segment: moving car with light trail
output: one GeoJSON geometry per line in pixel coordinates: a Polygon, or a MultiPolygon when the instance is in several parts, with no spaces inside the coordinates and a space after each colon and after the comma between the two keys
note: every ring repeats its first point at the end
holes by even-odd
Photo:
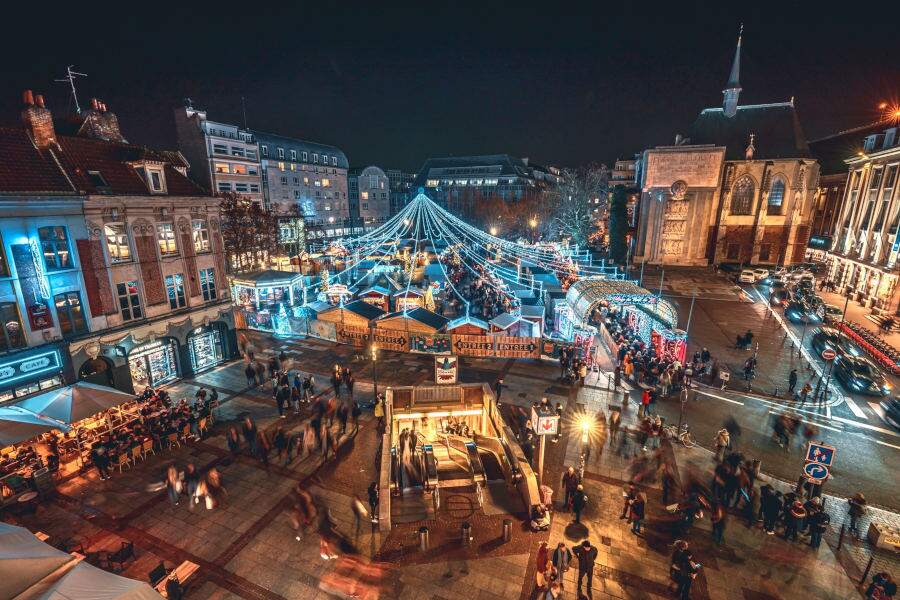
{"type": "Polygon", "coordinates": [[[877,367],[865,358],[844,355],[834,358],[834,375],[849,391],[874,396],[887,396],[891,391],[891,387],[877,367]]]}

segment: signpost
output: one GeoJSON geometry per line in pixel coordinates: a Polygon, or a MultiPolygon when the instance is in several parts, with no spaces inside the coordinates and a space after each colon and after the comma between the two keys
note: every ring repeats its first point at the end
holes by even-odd
{"type": "Polygon", "coordinates": [[[817,442],[809,442],[806,455],[806,462],[810,462],[820,464],[830,468],[833,465],[836,452],[835,447],[830,446],[817,442]]]}
{"type": "Polygon", "coordinates": [[[805,463],[802,470],[804,476],[811,485],[816,486],[813,490],[813,495],[820,495],[821,491],[820,487],[830,476],[830,472],[835,460],[836,448],[832,446],[819,442],[811,442],[808,443],[805,458],[805,463]]]}
{"type": "Polygon", "coordinates": [[[827,480],[829,476],[829,471],[827,466],[813,462],[809,462],[804,465],[803,471],[810,483],[816,484],[820,484],[827,480]]]}
{"type": "Polygon", "coordinates": [[[437,384],[456,384],[458,379],[458,357],[454,356],[435,356],[435,380],[437,384]]]}
{"type": "Polygon", "coordinates": [[[532,426],[539,439],[539,446],[537,470],[537,476],[539,483],[543,484],[542,477],[544,463],[545,445],[547,436],[556,435],[559,430],[559,416],[556,411],[549,407],[543,409],[537,405],[533,405],[531,415],[532,426]]]}
{"type": "Polygon", "coordinates": [[[836,357],[836,353],[833,349],[829,348],[822,349],[821,355],[822,359],[826,361],[831,361],[836,357]]]}

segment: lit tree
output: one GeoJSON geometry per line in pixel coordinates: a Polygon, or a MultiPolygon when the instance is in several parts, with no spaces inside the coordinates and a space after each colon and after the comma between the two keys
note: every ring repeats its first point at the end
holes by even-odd
{"type": "Polygon", "coordinates": [[[624,264],[627,253],[627,244],[626,240],[628,229],[627,198],[626,190],[624,186],[619,185],[614,188],[609,208],[609,258],[620,264],[624,264]]]}
{"type": "Polygon", "coordinates": [[[269,257],[277,252],[278,242],[278,221],[274,213],[245,197],[232,193],[223,193],[221,197],[222,231],[228,265],[231,272],[243,272],[266,268],[269,257]]]}
{"type": "Polygon", "coordinates": [[[593,212],[597,208],[601,213],[605,208],[608,191],[608,168],[604,165],[593,165],[573,170],[563,170],[557,183],[546,190],[541,203],[545,211],[550,210],[552,231],[560,237],[570,237],[576,244],[583,245],[587,242],[593,212]]]}

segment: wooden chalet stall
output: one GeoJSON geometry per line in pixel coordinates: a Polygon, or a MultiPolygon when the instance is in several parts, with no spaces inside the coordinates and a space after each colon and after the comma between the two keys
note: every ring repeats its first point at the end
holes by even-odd
{"type": "MultiPolygon", "coordinates": [[[[514,336],[522,335],[521,330],[522,328],[520,323],[522,319],[519,316],[508,313],[502,313],[489,322],[490,328],[490,333],[495,335],[514,336]]],[[[530,323],[526,327],[528,335],[530,335],[530,323]]]]}
{"type": "Polygon", "coordinates": [[[415,308],[405,312],[400,311],[383,315],[382,317],[372,322],[377,329],[388,329],[404,331],[411,331],[421,333],[438,333],[442,331],[449,321],[447,318],[422,308],[415,308]]]}
{"type": "Polygon", "coordinates": [[[370,322],[385,314],[383,310],[360,299],[344,305],[333,306],[318,313],[317,318],[320,321],[325,321],[339,324],[365,328],[369,327],[370,322]]]}
{"type": "Polygon", "coordinates": [[[469,315],[465,315],[449,322],[446,327],[447,334],[464,335],[486,335],[490,332],[490,327],[488,323],[484,321],[469,315]]]}
{"type": "Polygon", "coordinates": [[[393,303],[395,311],[400,311],[407,309],[419,308],[424,307],[425,299],[425,291],[417,287],[411,286],[409,288],[405,288],[394,294],[393,299],[393,303]]]}

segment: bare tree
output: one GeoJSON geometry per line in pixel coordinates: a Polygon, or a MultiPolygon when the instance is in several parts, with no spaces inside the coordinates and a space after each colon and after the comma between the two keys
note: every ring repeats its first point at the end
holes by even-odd
{"type": "Polygon", "coordinates": [[[223,193],[221,196],[222,230],[228,268],[232,272],[243,272],[265,268],[271,255],[276,253],[278,245],[278,220],[272,211],[261,207],[259,203],[253,202],[247,198],[233,193],[223,193]]]}
{"type": "Polygon", "coordinates": [[[558,182],[545,191],[543,204],[551,213],[551,232],[559,237],[570,237],[576,244],[583,245],[587,242],[593,214],[605,212],[608,199],[608,187],[609,173],[606,165],[592,165],[578,169],[562,171],[558,182]]]}

